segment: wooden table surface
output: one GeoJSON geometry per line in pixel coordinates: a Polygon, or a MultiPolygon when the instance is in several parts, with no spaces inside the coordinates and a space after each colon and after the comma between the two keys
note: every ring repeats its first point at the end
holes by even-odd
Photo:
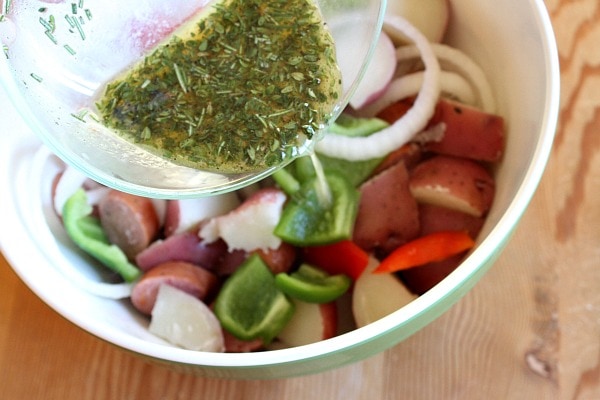
{"type": "Polygon", "coordinates": [[[600,160],[600,2],[596,0],[547,0],[558,41],[562,73],[562,99],[559,126],[554,149],[544,178],[514,237],[497,263],[469,294],[438,320],[391,350],[362,362],[319,375],[275,381],[226,381],[181,374],[147,362],[94,338],[65,320],[38,299],[14,274],[4,259],[0,258],[0,398],[9,400],[32,399],[60,400],[115,399],[308,399],[600,399],[600,160]]]}

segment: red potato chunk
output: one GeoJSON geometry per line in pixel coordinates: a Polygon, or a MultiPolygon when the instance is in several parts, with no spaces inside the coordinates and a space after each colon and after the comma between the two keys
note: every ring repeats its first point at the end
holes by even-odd
{"type": "Polygon", "coordinates": [[[201,266],[209,270],[214,270],[227,250],[227,246],[224,242],[219,240],[212,243],[206,243],[194,232],[185,232],[172,235],[162,240],[155,241],[145,249],[138,253],[135,259],[136,263],[141,270],[147,271],[156,266],[169,261],[184,261],[201,266]]]}
{"type": "Polygon", "coordinates": [[[112,190],[99,202],[98,210],[102,226],[105,231],[110,242],[120,247],[130,260],[134,260],[137,254],[148,246],[152,242],[159,232],[159,220],[152,201],[148,198],[143,197],[121,192],[116,190],[112,190]]]}
{"type": "Polygon", "coordinates": [[[411,193],[418,202],[446,207],[478,217],[485,215],[491,207],[495,192],[495,182],[490,173],[480,164],[471,160],[448,156],[436,156],[419,164],[412,172],[409,185],[411,193]]]}
{"type": "Polygon", "coordinates": [[[361,198],[353,234],[353,239],[357,245],[367,251],[375,251],[386,253],[403,243],[416,237],[419,232],[419,224],[417,203],[409,191],[409,175],[404,163],[400,162],[362,184],[360,188],[361,198]]]}
{"type": "Polygon", "coordinates": [[[215,271],[216,275],[222,277],[231,275],[248,257],[249,253],[243,250],[233,250],[225,253],[221,259],[215,271]]]}
{"type": "Polygon", "coordinates": [[[216,276],[207,270],[203,268],[190,263],[174,261],[172,262],[167,262],[157,266],[146,272],[133,288],[131,295],[131,301],[135,308],[146,315],[150,315],[154,306],[160,285],[165,284],[172,286],[202,300],[212,293],[218,283],[216,276]]]}
{"type": "Polygon", "coordinates": [[[290,271],[297,257],[297,248],[283,241],[277,249],[257,249],[256,252],[274,274],[290,271]]]}
{"type": "MultiPolygon", "coordinates": [[[[490,114],[476,108],[452,101],[443,99],[437,103],[435,111],[426,128],[427,134],[417,135],[414,140],[422,145],[424,151],[428,151],[439,154],[463,157],[486,162],[498,162],[502,157],[505,145],[505,132],[504,119],[498,115],[490,114]],[[439,134],[431,135],[431,132],[439,132],[433,128],[439,126],[443,124],[439,134]]],[[[415,98],[410,98],[395,103],[387,107],[376,116],[390,123],[402,117],[412,106],[415,98]]]]}
{"type": "Polygon", "coordinates": [[[415,143],[408,143],[389,153],[373,172],[373,176],[374,176],[395,165],[400,162],[404,162],[407,169],[410,170],[419,163],[422,157],[422,151],[420,146],[415,143]]]}
{"type": "Polygon", "coordinates": [[[435,232],[452,231],[463,231],[468,233],[471,238],[477,237],[485,221],[485,217],[478,217],[458,211],[447,208],[429,204],[419,204],[419,214],[421,233],[421,237],[435,232]]]}
{"type": "Polygon", "coordinates": [[[440,282],[460,265],[464,257],[464,254],[458,254],[442,261],[429,263],[418,267],[405,270],[399,272],[399,277],[410,291],[418,295],[422,295],[440,282]]]}
{"type": "Polygon", "coordinates": [[[428,125],[429,128],[443,122],[445,126],[444,133],[440,140],[434,140],[423,143],[424,149],[435,153],[470,158],[482,161],[496,162],[501,159],[505,147],[504,122],[502,117],[484,112],[476,108],[446,100],[440,100],[437,105],[435,112],[428,125]]]}
{"type": "Polygon", "coordinates": [[[275,274],[282,272],[286,272],[290,271],[296,261],[297,253],[297,249],[293,246],[287,243],[282,242],[276,249],[259,249],[249,252],[242,250],[235,250],[225,253],[221,259],[219,264],[215,271],[220,276],[226,276],[231,275],[252,253],[257,253],[270,270],[275,274]]]}

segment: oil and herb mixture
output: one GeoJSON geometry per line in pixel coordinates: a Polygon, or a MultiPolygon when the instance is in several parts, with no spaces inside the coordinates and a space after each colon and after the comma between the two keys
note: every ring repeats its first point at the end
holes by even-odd
{"type": "Polygon", "coordinates": [[[327,124],[334,106],[341,95],[341,75],[336,60],[334,43],[313,0],[223,0],[209,6],[192,24],[187,24],[124,74],[108,84],[106,90],[96,104],[104,124],[124,137],[175,163],[194,168],[225,173],[251,172],[268,168],[296,155],[297,149],[327,124]]]}

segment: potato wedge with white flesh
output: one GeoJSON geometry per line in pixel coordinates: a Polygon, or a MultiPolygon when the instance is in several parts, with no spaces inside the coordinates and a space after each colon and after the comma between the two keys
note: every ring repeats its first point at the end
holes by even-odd
{"type": "Polygon", "coordinates": [[[372,258],[365,272],[356,280],[353,291],[352,298],[352,310],[357,327],[363,327],[388,315],[414,300],[417,296],[410,292],[398,278],[393,274],[373,274],[372,271],[377,267],[378,263],[377,259],[372,258]]]}
{"type": "Polygon", "coordinates": [[[295,311],[291,319],[277,336],[279,340],[287,345],[292,347],[304,345],[328,339],[336,335],[337,327],[337,306],[335,302],[319,304],[300,301],[294,299],[295,311]]]}
{"type": "Polygon", "coordinates": [[[160,285],[157,300],[152,312],[152,318],[149,328],[150,332],[174,344],[190,350],[213,352],[224,352],[224,342],[222,330],[219,322],[209,307],[197,298],[169,285],[160,285]]]}
{"type": "Polygon", "coordinates": [[[230,212],[212,219],[201,228],[199,235],[209,243],[221,237],[227,244],[229,250],[239,250],[252,251],[258,249],[274,249],[280,246],[282,240],[274,235],[273,231],[281,216],[283,205],[286,200],[286,195],[280,190],[273,188],[265,188],[251,195],[242,205],[230,212]],[[251,236],[247,232],[252,232],[251,236]]]}
{"type": "Polygon", "coordinates": [[[484,167],[478,163],[467,159],[447,156],[436,156],[417,165],[411,174],[410,185],[411,192],[418,202],[446,207],[478,217],[485,215],[491,206],[495,192],[495,184],[494,179],[484,167]]]}
{"type": "Polygon", "coordinates": [[[189,199],[170,200],[167,202],[164,226],[164,232],[165,236],[183,232],[195,228],[203,220],[225,214],[234,209],[239,205],[240,202],[235,192],[220,195],[189,199]]]}

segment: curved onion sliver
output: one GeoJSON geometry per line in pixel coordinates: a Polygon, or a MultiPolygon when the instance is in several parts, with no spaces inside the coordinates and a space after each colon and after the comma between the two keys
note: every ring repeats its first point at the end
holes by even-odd
{"type": "MultiPolygon", "coordinates": [[[[431,46],[436,56],[445,71],[449,69],[462,75],[466,80],[470,81],[471,85],[478,91],[480,105],[486,112],[493,113],[497,110],[491,86],[485,74],[479,65],[473,61],[470,57],[460,50],[444,44],[432,43],[431,46]]],[[[400,63],[412,60],[420,56],[420,49],[413,45],[409,45],[396,48],[396,53],[397,61],[400,63]]]]}
{"type": "Polygon", "coordinates": [[[324,155],[353,161],[370,159],[384,156],[409,141],[413,136],[424,128],[433,114],[440,92],[440,66],[429,41],[411,24],[401,16],[388,16],[384,21],[385,30],[394,30],[400,32],[412,40],[420,52],[425,68],[422,85],[413,106],[403,117],[390,126],[367,137],[349,137],[333,134],[327,134],[321,141],[316,144],[316,151],[324,155]]]}
{"type": "MultiPolygon", "coordinates": [[[[357,111],[357,114],[363,117],[373,117],[388,106],[394,103],[417,94],[423,84],[424,72],[420,71],[405,75],[392,81],[384,93],[373,102],[357,111]]],[[[460,75],[453,72],[441,71],[440,79],[441,89],[442,93],[458,100],[462,103],[471,105],[475,105],[477,101],[477,97],[470,84],[460,75]]]]}

